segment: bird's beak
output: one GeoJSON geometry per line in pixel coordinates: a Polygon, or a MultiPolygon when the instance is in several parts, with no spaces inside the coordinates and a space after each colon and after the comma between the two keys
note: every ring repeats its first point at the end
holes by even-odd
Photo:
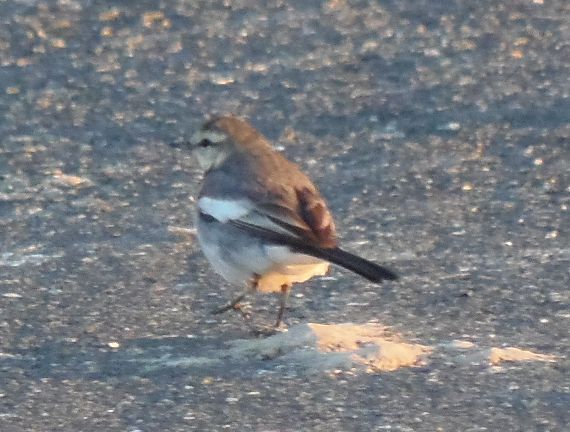
{"type": "Polygon", "coordinates": [[[190,140],[181,140],[168,143],[170,147],[180,149],[192,149],[194,146],[194,142],[191,138],[190,140]]]}
{"type": "Polygon", "coordinates": [[[203,139],[204,135],[202,131],[198,131],[193,134],[189,140],[183,140],[170,143],[170,146],[174,148],[181,148],[193,150],[196,146],[196,144],[200,142],[203,139]]]}

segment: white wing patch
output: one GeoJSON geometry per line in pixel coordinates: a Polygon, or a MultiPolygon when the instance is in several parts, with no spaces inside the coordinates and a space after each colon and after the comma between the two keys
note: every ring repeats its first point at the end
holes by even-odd
{"type": "Polygon", "coordinates": [[[198,206],[201,211],[213,217],[217,220],[223,223],[233,220],[240,219],[249,213],[254,207],[252,203],[248,200],[230,200],[219,198],[203,197],[198,200],[198,206]]]}
{"type": "MultiPolygon", "coordinates": [[[[232,221],[240,221],[253,227],[258,227],[269,231],[286,235],[286,236],[300,238],[299,234],[275,222],[271,217],[275,217],[265,213],[255,206],[253,202],[247,199],[238,200],[234,200],[219,198],[203,197],[198,200],[198,206],[201,212],[209,215],[222,223],[226,223],[232,221]]],[[[291,220],[284,220],[285,223],[291,223],[291,220]]]]}

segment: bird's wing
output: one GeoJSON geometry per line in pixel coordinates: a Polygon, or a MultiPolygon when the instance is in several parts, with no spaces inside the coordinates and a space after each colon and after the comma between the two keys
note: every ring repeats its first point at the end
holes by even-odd
{"type": "Polygon", "coordinates": [[[324,201],[316,191],[305,188],[300,190],[295,189],[293,194],[288,194],[287,199],[274,199],[257,202],[247,198],[232,200],[226,198],[202,196],[198,201],[198,205],[200,212],[209,216],[222,223],[229,223],[274,242],[282,244],[307,244],[319,247],[336,247],[335,225],[324,201]]]}

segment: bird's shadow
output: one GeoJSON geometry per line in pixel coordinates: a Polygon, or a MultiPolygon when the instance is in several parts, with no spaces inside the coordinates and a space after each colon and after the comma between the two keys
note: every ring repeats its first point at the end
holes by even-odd
{"type": "Polygon", "coordinates": [[[556,363],[558,357],[510,347],[504,348],[482,347],[467,341],[447,341],[430,346],[407,340],[391,332],[389,328],[374,323],[362,324],[345,323],[337,324],[320,324],[308,323],[293,326],[286,331],[267,337],[252,337],[241,339],[244,333],[194,337],[179,336],[134,339],[103,344],[92,341],[53,341],[31,348],[3,352],[0,358],[0,368],[4,371],[22,373],[32,379],[76,379],[106,381],[113,379],[127,380],[137,376],[158,381],[171,381],[185,376],[254,379],[264,373],[293,373],[302,375],[339,370],[364,370],[368,372],[388,372],[412,367],[420,371],[451,363],[455,367],[471,367],[484,368],[501,363],[535,362],[556,363]]]}
{"type": "MultiPolygon", "coordinates": [[[[353,352],[362,348],[357,341],[364,334],[351,330],[364,328],[350,324],[299,324],[286,331],[267,336],[241,332],[214,336],[174,336],[132,339],[104,344],[92,339],[72,341],[47,341],[41,345],[28,348],[4,352],[0,360],[0,367],[4,370],[19,370],[32,379],[51,378],[61,380],[68,379],[105,380],[138,377],[160,380],[190,374],[194,376],[240,376],[249,377],[283,368],[304,373],[309,369],[313,370],[344,367],[351,368],[350,359],[353,352]],[[349,346],[344,352],[338,348],[350,339],[349,346]],[[326,342],[330,349],[321,344],[325,338],[326,342]],[[334,334],[337,340],[328,340],[334,334]]],[[[378,327],[381,333],[386,329],[378,327]]]]}

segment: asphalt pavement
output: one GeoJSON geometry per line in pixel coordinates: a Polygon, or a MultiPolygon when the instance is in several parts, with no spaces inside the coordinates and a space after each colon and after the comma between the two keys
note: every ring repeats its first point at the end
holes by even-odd
{"type": "MultiPolygon", "coordinates": [[[[370,1],[144,1],[14,0],[0,3],[0,432],[156,431],[568,431],[570,422],[570,3],[564,0],[452,1],[392,0],[370,1]],[[308,322],[331,326],[332,334],[351,325],[387,327],[392,336],[427,353],[403,367],[358,367],[353,353],[323,368],[307,368],[322,347],[330,355],[343,351],[339,345],[314,343],[311,335],[291,353],[291,338],[257,339],[238,314],[212,316],[209,312],[237,293],[212,272],[199,249],[193,228],[193,207],[201,178],[194,159],[166,144],[185,139],[212,113],[233,113],[245,117],[312,176],[327,199],[345,248],[398,270],[402,280],[377,286],[340,269],[294,288],[286,318],[297,344],[308,322]],[[449,355],[449,346],[462,350],[469,345],[485,353],[513,349],[536,354],[530,361],[449,355]]],[[[249,299],[256,324],[272,323],[278,299],[260,296],[249,299]]]]}

